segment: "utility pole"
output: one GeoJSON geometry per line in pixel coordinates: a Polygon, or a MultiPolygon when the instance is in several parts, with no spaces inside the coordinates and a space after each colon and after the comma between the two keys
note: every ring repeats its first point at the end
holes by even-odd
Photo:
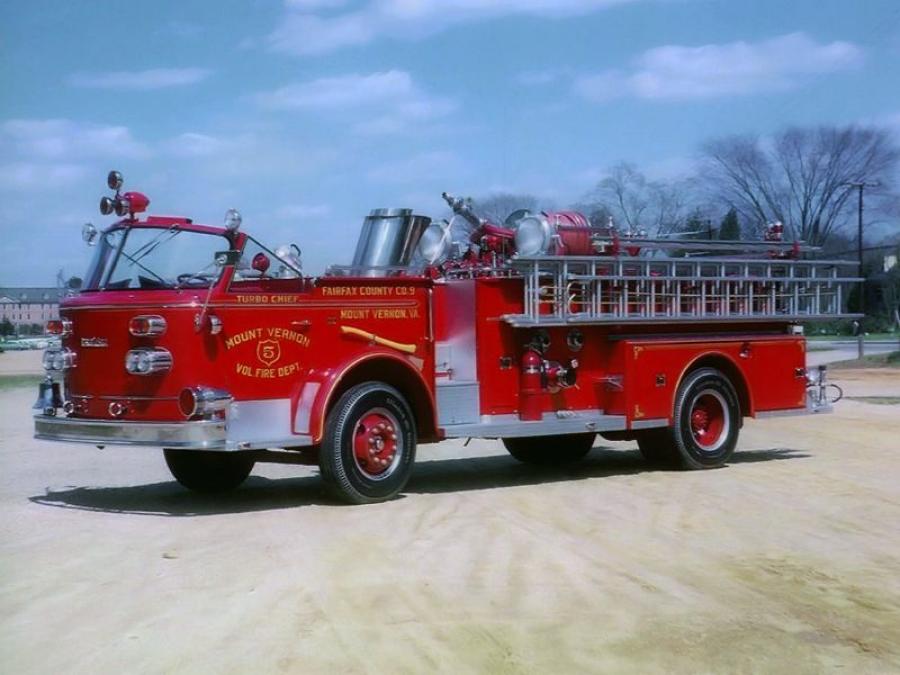
{"type": "Polygon", "coordinates": [[[857,247],[859,270],[859,275],[863,280],[860,285],[859,304],[859,313],[863,315],[858,322],[858,358],[863,359],[865,350],[864,345],[865,335],[864,326],[866,306],[865,277],[863,263],[863,233],[864,189],[867,187],[877,187],[881,184],[878,182],[868,182],[864,180],[862,181],[846,183],[847,187],[858,189],[858,247],[857,247]]]}

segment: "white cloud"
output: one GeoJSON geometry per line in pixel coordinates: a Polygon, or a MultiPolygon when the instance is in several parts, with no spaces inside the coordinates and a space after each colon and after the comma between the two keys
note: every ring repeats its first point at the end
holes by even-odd
{"type": "Polygon", "coordinates": [[[108,157],[140,159],[151,155],[148,147],[135,139],[127,127],[90,124],[63,119],[36,120],[32,119],[15,119],[4,122],[0,128],[3,139],[11,144],[19,154],[30,160],[39,159],[49,160],[82,159],[96,157],[108,157]]]}
{"type": "Polygon", "coordinates": [[[362,112],[366,118],[351,127],[357,133],[369,135],[391,134],[409,130],[411,124],[421,123],[450,115],[456,108],[456,104],[447,98],[429,96],[417,86],[406,71],[392,70],[364,75],[358,74],[324,78],[303,82],[289,84],[273,91],[259,94],[255,97],[258,104],[265,108],[275,110],[327,110],[351,114],[362,112]]]}
{"type": "Polygon", "coordinates": [[[32,162],[14,162],[0,166],[0,188],[8,190],[45,190],[49,187],[57,188],[70,186],[87,177],[89,173],[88,168],[82,165],[73,163],[49,163],[45,164],[32,162]]]}
{"type": "Polygon", "coordinates": [[[145,91],[196,84],[208,78],[211,73],[209,69],[190,67],[192,68],[163,68],[138,71],[122,71],[103,73],[76,73],[70,76],[68,80],[71,86],[91,88],[134,91],[145,91]]]}
{"type": "Polygon", "coordinates": [[[650,49],[636,59],[631,69],[624,71],[612,70],[575,79],[575,91],[589,100],[602,101],[625,97],[633,97],[651,100],[682,100],[792,89],[800,85],[811,76],[853,68],[862,64],[863,52],[856,44],[842,41],[819,43],[803,33],[791,33],[757,43],[739,42],[691,47],[672,45],[650,49]]]}
{"type": "Polygon", "coordinates": [[[205,134],[193,132],[185,132],[166,142],[164,146],[167,154],[187,158],[204,157],[219,154],[231,147],[233,143],[205,134]]]}
{"type": "Polygon", "coordinates": [[[263,107],[282,110],[344,108],[360,105],[370,105],[411,96],[415,93],[412,79],[407,72],[393,70],[365,75],[355,74],[337,77],[322,78],[305,82],[289,84],[276,90],[258,95],[257,100],[263,107]]]}
{"type": "Polygon", "coordinates": [[[316,14],[315,9],[330,9],[339,3],[317,0],[293,0],[288,2],[289,11],[268,38],[270,48],[276,51],[300,55],[319,54],[350,46],[367,44],[382,36],[421,38],[461,23],[492,19],[507,15],[525,15],[551,18],[584,14],[637,0],[370,0],[360,8],[338,13],[316,14]]]}

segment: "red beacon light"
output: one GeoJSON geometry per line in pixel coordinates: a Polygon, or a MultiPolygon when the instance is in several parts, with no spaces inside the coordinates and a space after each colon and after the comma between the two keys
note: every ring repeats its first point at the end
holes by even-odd
{"type": "Polygon", "coordinates": [[[145,212],[150,202],[149,198],[141,192],[131,191],[120,195],[120,190],[123,184],[123,178],[121,173],[117,171],[111,171],[108,176],[107,183],[110,189],[115,190],[114,197],[105,196],[101,198],[99,206],[102,215],[109,215],[113,213],[120,217],[130,216],[133,218],[136,214],[145,212]]]}

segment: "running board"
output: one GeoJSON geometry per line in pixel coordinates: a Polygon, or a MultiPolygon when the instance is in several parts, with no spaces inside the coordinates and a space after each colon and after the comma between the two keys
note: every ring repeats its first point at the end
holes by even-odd
{"type": "Polygon", "coordinates": [[[552,413],[544,413],[542,420],[522,421],[516,414],[492,415],[483,415],[480,422],[465,424],[453,424],[442,427],[447,438],[465,438],[469,437],[490,438],[558,435],[565,434],[616,431],[626,430],[627,424],[625,415],[609,415],[599,414],[594,410],[581,412],[563,411],[552,413]]]}

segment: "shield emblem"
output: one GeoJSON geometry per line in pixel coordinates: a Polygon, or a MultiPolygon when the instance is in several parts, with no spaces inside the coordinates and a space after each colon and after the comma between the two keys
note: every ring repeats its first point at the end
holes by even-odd
{"type": "Polygon", "coordinates": [[[260,361],[267,366],[271,366],[279,360],[281,355],[280,343],[276,340],[263,340],[258,343],[257,348],[257,356],[260,361]]]}

